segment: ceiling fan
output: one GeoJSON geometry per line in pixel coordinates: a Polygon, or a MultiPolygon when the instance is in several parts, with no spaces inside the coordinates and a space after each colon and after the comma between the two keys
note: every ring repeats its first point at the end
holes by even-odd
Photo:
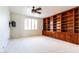
{"type": "Polygon", "coordinates": [[[33,5],[32,9],[32,13],[36,13],[41,14],[40,10],[42,10],[42,8],[38,7],[40,8],[35,8],[33,5]]]}

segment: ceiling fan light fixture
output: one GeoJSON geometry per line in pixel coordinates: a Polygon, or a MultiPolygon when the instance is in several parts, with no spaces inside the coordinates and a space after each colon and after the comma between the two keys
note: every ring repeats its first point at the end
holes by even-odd
{"type": "Polygon", "coordinates": [[[36,13],[41,14],[41,12],[38,12],[43,9],[41,8],[40,7],[35,9],[34,5],[32,8],[32,13],[36,13]]]}

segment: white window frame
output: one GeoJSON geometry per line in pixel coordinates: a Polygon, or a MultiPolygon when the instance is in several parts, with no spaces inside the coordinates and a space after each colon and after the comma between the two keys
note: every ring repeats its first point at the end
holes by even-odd
{"type": "Polygon", "coordinates": [[[27,18],[25,18],[24,21],[24,30],[37,30],[37,19],[27,18]]]}

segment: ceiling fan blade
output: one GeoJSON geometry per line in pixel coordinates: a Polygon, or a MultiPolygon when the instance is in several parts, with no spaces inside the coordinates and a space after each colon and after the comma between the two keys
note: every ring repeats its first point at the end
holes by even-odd
{"type": "Polygon", "coordinates": [[[36,10],[36,13],[41,14],[41,12],[37,12],[36,10]]]}
{"type": "Polygon", "coordinates": [[[37,10],[43,10],[40,8],[36,8],[38,9],[34,9],[37,10]]]}

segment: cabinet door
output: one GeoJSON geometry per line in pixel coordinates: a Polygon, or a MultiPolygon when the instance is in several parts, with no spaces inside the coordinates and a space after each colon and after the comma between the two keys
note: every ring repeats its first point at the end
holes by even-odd
{"type": "Polygon", "coordinates": [[[53,35],[55,35],[55,38],[57,38],[58,34],[57,32],[53,35]]]}
{"type": "Polygon", "coordinates": [[[62,32],[60,37],[62,41],[63,39],[65,41],[66,38],[65,35],[66,37],[65,33],[62,32]]]}
{"type": "Polygon", "coordinates": [[[70,41],[68,42],[75,43],[76,38],[73,32],[72,34],[71,32],[70,37],[70,41]]]}
{"type": "Polygon", "coordinates": [[[50,37],[52,37],[52,31],[50,31],[50,37]]]}
{"type": "Polygon", "coordinates": [[[78,45],[79,43],[79,32],[78,34],[78,45]]]}
{"type": "Polygon", "coordinates": [[[67,42],[71,42],[71,34],[70,33],[66,33],[66,40],[67,42]]]}
{"type": "Polygon", "coordinates": [[[45,35],[48,36],[48,32],[46,30],[45,35]]]}
{"type": "Polygon", "coordinates": [[[51,31],[48,31],[47,35],[48,33],[48,36],[52,37],[51,36],[51,31]]]}
{"type": "Polygon", "coordinates": [[[73,37],[72,40],[73,38],[72,43],[78,44],[78,34],[76,33],[74,33],[72,37],[73,37]]]}
{"type": "Polygon", "coordinates": [[[76,33],[71,33],[67,36],[69,36],[69,40],[67,37],[68,41],[69,42],[73,43],[78,44],[78,34],[76,33]]]}
{"type": "Polygon", "coordinates": [[[60,39],[61,35],[60,36],[60,32],[57,32],[56,34],[56,38],[59,39],[60,39]]]}
{"type": "Polygon", "coordinates": [[[50,37],[52,37],[52,31],[50,31],[50,37]]]}
{"type": "Polygon", "coordinates": [[[58,37],[60,40],[65,39],[65,37],[62,32],[57,33],[59,34],[58,37]]]}
{"type": "Polygon", "coordinates": [[[44,31],[42,31],[42,35],[44,35],[44,31]]]}
{"type": "Polygon", "coordinates": [[[47,36],[47,32],[45,31],[44,30],[44,35],[47,36]]]}
{"type": "Polygon", "coordinates": [[[56,36],[55,32],[52,32],[51,35],[54,39],[56,36]]]}

